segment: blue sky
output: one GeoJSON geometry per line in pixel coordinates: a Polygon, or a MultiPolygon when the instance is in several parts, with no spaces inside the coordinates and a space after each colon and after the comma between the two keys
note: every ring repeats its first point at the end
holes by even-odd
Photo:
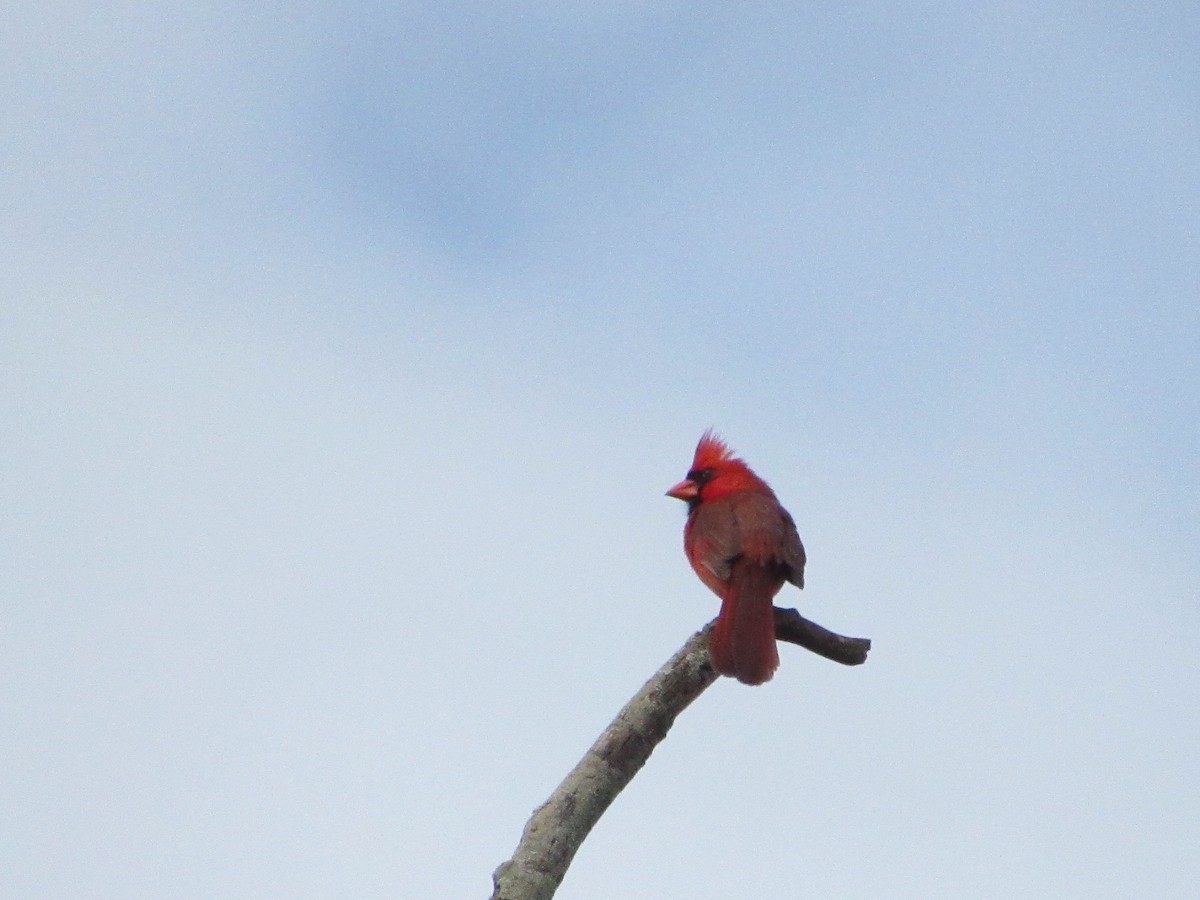
{"type": "Polygon", "coordinates": [[[1191,4],[927,4],[300,4],[14,8],[3,15],[0,165],[0,647],[4,866],[0,894],[25,897],[483,897],[530,815],[629,696],[716,608],[681,556],[682,505],[661,495],[685,470],[699,432],[713,424],[769,480],[795,517],[810,554],[806,591],[780,597],[831,628],[875,639],[869,664],[851,671],[786,646],[775,681],[752,691],[723,679],[692,707],[582,848],[560,898],[720,897],[950,898],[1190,896],[1198,877],[1200,584],[1200,15],[1191,4]]]}

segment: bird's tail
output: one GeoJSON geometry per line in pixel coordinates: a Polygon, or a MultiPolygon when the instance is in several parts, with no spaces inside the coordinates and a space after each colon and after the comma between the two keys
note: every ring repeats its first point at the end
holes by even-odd
{"type": "Polygon", "coordinates": [[[757,685],[770,680],[779,664],[775,633],[773,598],[782,585],[783,578],[768,566],[740,559],[734,565],[718,618],[710,639],[710,656],[713,667],[719,674],[734,677],[744,684],[757,685]]]}

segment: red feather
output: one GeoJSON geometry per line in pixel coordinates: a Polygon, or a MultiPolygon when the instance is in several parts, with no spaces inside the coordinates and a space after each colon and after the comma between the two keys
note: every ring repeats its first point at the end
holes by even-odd
{"type": "Polygon", "coordinates": [[[770,679],[779,663],[775,638],[773,598],[787,580],[802,588],[806,555],[792,519],[767,485],[710,430],[701,437],[686,479],[666,493],[687,502],[690,509],[684,531],[685,552],[697,576],[723,601],[710,642],[710,656],[715,670],[747,684],[760,684],[770,679]]]}

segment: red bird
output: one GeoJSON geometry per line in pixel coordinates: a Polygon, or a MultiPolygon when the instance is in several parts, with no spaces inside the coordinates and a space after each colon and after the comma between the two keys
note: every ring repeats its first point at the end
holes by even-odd
{"type": "Polygon", "coordinates": [[[742,683],[756,685],[770,680],[779,663],[775,634],[773,598],[787,580],[802,589],[806,554],[791,516],[781,505],[772,490],[710,430],[702,435],[686,478],[666,493],[689,504],[684,534],[685,553],[696,575],[723,601],[710,643],[711,665],[720,674],[737,678],[742,683]]]}

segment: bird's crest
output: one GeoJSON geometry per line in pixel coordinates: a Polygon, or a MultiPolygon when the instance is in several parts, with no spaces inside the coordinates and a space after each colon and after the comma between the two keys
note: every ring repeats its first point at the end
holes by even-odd
{"type": "Polygon", "coordinates": [[[709,468],[720,468],[723,464],[736,463],[744,464],[741,459],[736,458],[723,439],[711,428],[704,432],[696,448],[693,463],[693,470],[701,470],[709,468]]]}

